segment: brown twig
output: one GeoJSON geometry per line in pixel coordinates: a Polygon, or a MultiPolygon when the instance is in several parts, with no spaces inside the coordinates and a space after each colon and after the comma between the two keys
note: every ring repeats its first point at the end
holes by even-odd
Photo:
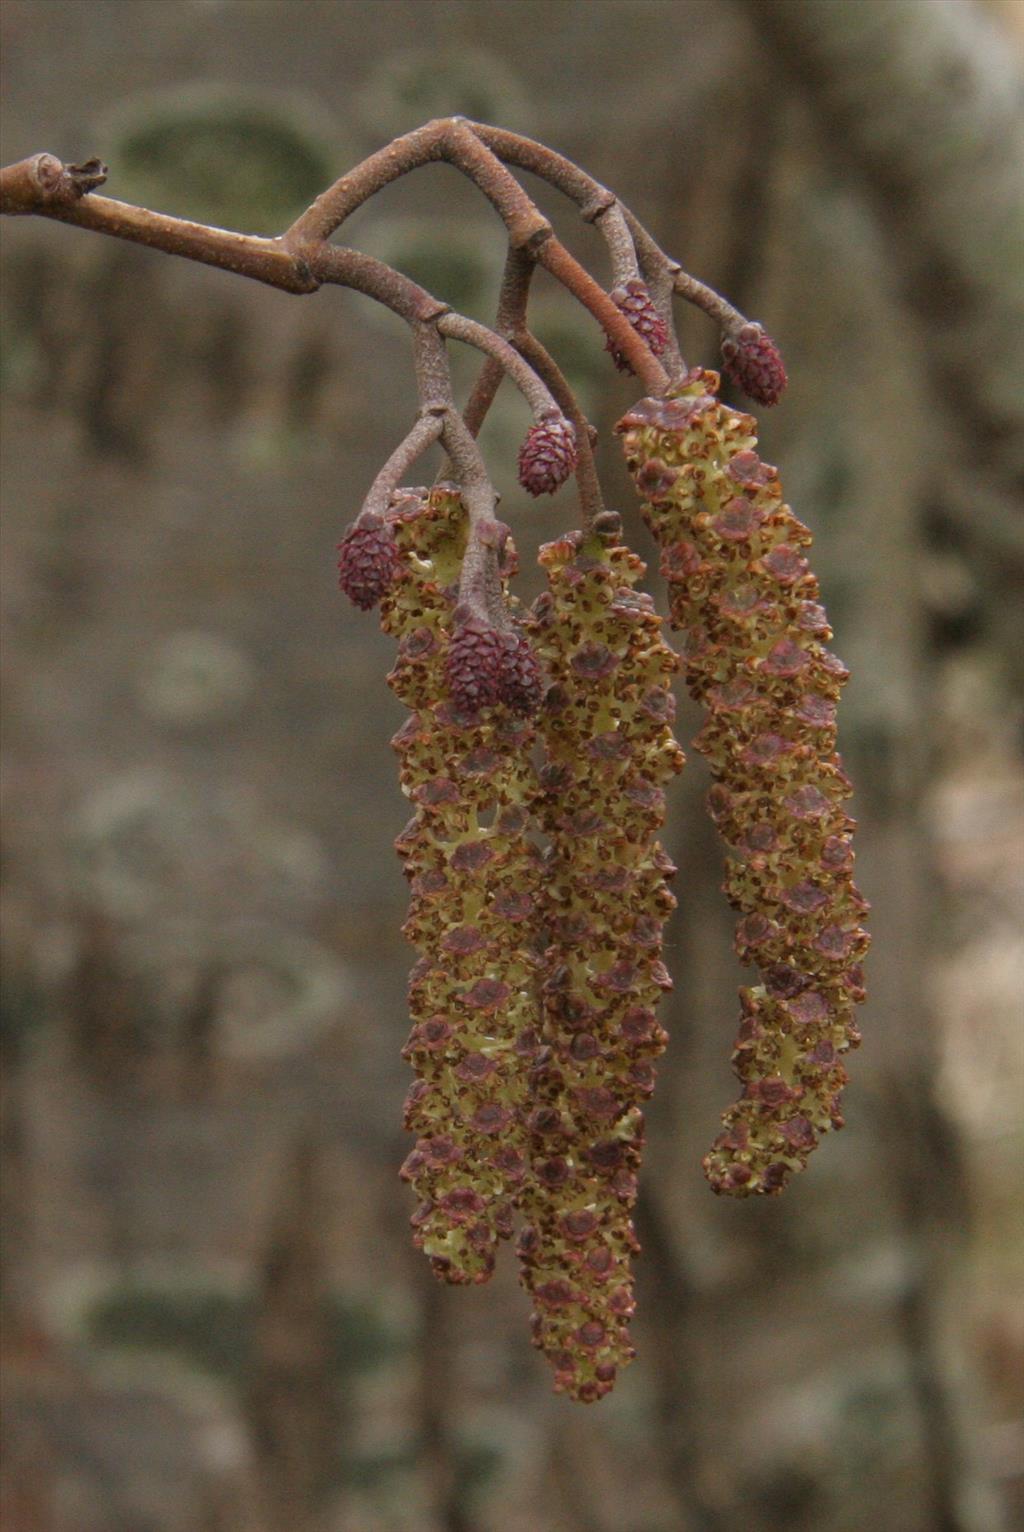
{"type": "Polygon", "coordinates": [[[440,333],[474,346],[487,354],[488,360],[496,364],[495,371],[499,381],[502,374],[508,375],[519,387],[538,421],[550,415],[563,413],[552,392],[534,366],[528,363],[518,349],[501,336],[483,325],[464,316],[449,312],[439,317],[436,326],[440,333]]]}
{"type": "MultiPolygon", "coordinates": [[[[368,157],[326,189],[281,237],[269,238],[227,231],[93,194],[108,172],[98,160],[72,167],[43,152],[0,171],[0,211],[19,214],[35,213],[224,269],[298,295],[332,284],[352,288],[385,305],[412,326],[417,379],[424,416],[442,421],[432,435],[421,421],[381,471],[370,495],[390,493],[395,472],[404,472],[429,441],[442,438],[448,458],[444,471],[459,479],[474,525],[493,519],[495,494],[474,441],[504,375],[510,376],[526,397],[536,420],[560,411],[573,423],[578,445],[577,481],[584,527],[603,509],[590,427],[566,378],[527,326],[527,308],[533,268],[541,264],[589,310],[649,393],[661,394],[683,366],[672,324],[671,295],[678,290],[724,320],[736,312],[672,263],[614,194],[564,157],[522,136],[455,117],[431,121],[368,157]],[[430,162],[447,162],[471,179],[501,216],[510,245],[494,331],[457,313],[403,274],[363,252],[327,243],[347,218],[385,185],[430,162]],[[508,163],[539,175],[574,200],[583,218],[598,227],[609,249],[616,284],[643,274],[669,330],[668,373],[614,301],[555,236],[552,226],[508,168],[508,163]],[[443,335],[477,347],[487,358],[462,419],[456,422],[443,335]]],[[[476,548],[472,537],[471,565],[493,556],[476,548]]]]}
{"type": "Polygon", "coordinates": [[[594,224],[604,239],[609,252],[615,284],[623,284],[641,274],[645,260],[653,269],[658,263],[674,266],[642,225],[625,208],[614,193],[570,160],[532,139],[485,124],[472,122],[471,129],[501,161],[537,175],[576,203],[583,221],[594,224]]]}
{"type": "MultiPolygon", "coordinates": [[[[534,264],[522,251],[510,247],[507,254],[499,295],[494,329],[497,334],[514,345],[524,325],[534,264]]],[[[482,368],[463,413],[466,424],[474,436],[478,435],[499,388],[504,371],[495,359],[489,358],[482,368]]]]}
{"type": "Polygon", "coordinates": [[[440,437],[467,509],[471,530],[480,522],[493,522],[497,497],[478,446],[454,404],[448,360],[444,340],[435,324],[425,322],[414,326],[413,338],[415,370],[423,414],[440,419],[440,437]]]}
{"type": "Polygon", "coordinates": [[[652,354],[611,300],[556,239],[548,221],[482,138],[477,126],[459,117],[430,122],[377,151],[327,189],[281,238],[285,248],[309,259],[309,249],[327,240],[355,210],[379,189],[410,171],[430,162],[448,162],[469,176],[495,208],[507,229],[511,248],[524,250],[554,273],[592,313],[651,393],[663,391],[668,379],[652,354]]]}
{"type": "MultiPolygon", "coordinates": [[[[436,320],[447,334],[486,351],[492,364],[489,388],[496,388],[500,370],[509,373],[526,396],[537,419],[558,409],[550,391],[513,346],[478,323],[450,313],[450,307],[386,264],[360,252],[327,244],[327,238],[349,213],[389,181],[432,159],[450,159],[479,185],[504,219],[514,251],[550,237],[550,226],[508,172],[457,119],[431,123],[382,150],[333,185],[279,239],[235,233],[90,194],[107,176],[99,161],[69,167],[50,154],[38,154],[0,171],[0,210],[8,213],[44,215],[240,274],[296,294],[314,292],[325,282],[350,287],[379,301],[413,325],[436,320]]],[[[570,280],[583,287],[582,300],[595,307],[585,273],[570,268],[570,280]]]]}
{"type": "Polygon", "coordinates": [[[55,200],[40,187],[35,200],[18,206],[18,200],[29,196],[32,187],[25,177],[3,182],[0,210],[5,213],[34,213],[240,274],[299,295],[315,291],[319,285],[306,263],[284,248],[279,240],[235,233],[144,209],[102,196],[84,194],[76,201],[55,200]]]}
{"type": "Polygon", "coordinates": [[[94,159],[80,165],[66,166],[54,155],[42,152],[0,170],[0,211],[13,214],[38,211],[41,206],[54,207],[73,204],[104,181],[108,173],[101,161],[94,159]]]}
{"type": "MultiPolygon", "coordinates": [[[[263,238],[218,229],[89,194],[106,178],[106,168],[97,160],[69,167],[50,154],[38,154],[0,171],[0,212],[41,214],[242,274],[296,294],[314,292],[323,281],[355,287],[414,322],[446,312],[448,307],[369,257],[327,245],[327,240],[355,210],[386,185],[426,163],[449,162],[473,181],[501,215],[513,251],[521,251],[550,271],[590,311],[649,392],[663,393],[669,376],[615,304],[555,236],[550,224],[506,167],[510,163],[541,177],[575,201],[584,220],[596,224],[608,246],[616,284],[642,274],[670,333],[666,357],[672,375],[684,367],[672,324],[671,296],[674,291],[699,306],[725,328],[734,329],[746,321],[731,305],[664,254],[645,228],[611,192],[569,160],[533,140],[490,126],[455,117],[431,121],[373,154],[336,181],[279,238],[263,238]]],[[[493,392],[498,374],[489,367],[485,386],[493,392]]]]}
{"type": "Polygon", "coordinates": [[[669,330],[669,344],[665,354],[672,374],[685,370],[672,320],[671,299],[673,292],[704,311],[726,331],[737,330],[749,322],[736,308],[706,284],[686,273],[677,261],[666,255],[640,220],[607,189],[567,158],[526,137],[483,124],[471,123],[474,133],[503,161],[540,176],[576,203],[584,220],[595,224],[607,242],[617,283],[636,275],[638,267],[669,330]]]}
{"type": "Polygon", "coordinates": [[[362,510],[380,514],[386,511],[393,493],[403,482],[410,469],[428,448],[440,438],[443,430],[444,418],[442,413],[430,412],[419,417],[398,447],[394,450],[376,476],[364,503],[362,510]]]}

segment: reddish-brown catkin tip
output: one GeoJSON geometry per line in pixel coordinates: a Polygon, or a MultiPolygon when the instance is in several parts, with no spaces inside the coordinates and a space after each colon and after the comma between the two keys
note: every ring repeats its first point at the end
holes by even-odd
{"type": "Polygon", "coordinates": [[[773,406],[779,402],[788,382],[781,354],[776,344],[758,323],[747,323],[733,333],[724,335],[721,344],[724,371],[727,377],[750,398],[764,406],[773,406]]]}
{"type": "Polygon", "coordinates": [[[535,496],[556,491],[573,473],[577,462],[577,450],[574,430],[570,423],[561,416],[552,416],[530,427],[520,451],[518,463],[519,482],[528,493],[535,496]]]}
{"type": "Polygon", "coordinates": [[[375,606],[389,589],[397,571],[399,559],[393,535],[382,516],[373,512],[364,512],[348,530],[338,546],[338,580],[340,589],[359,607],[366,610],[375,606]]]}
{"type": "Polygon", "coordinates": [[[480,618],[471,615],[455,629],[447,656],[446,673],[452,700],[458,709],[471,712],[497,703],[501,697],[506,661],[506,638],[503,634],[480,618]]]}
{"type": "MultiPolygon", "coordinates": [[[[637,333],[645,342],[656,357],[662,355],[668,344],[669,336],[667,326],[657,310],[646,286],[642,281],[635,279],[613,289],[609,295],[637,333]]],[[[609,338],[606,342],[606,348],[611,354],[616,367],[621,371],[632,374],[634,370],[621,351],[609,338]]]]}

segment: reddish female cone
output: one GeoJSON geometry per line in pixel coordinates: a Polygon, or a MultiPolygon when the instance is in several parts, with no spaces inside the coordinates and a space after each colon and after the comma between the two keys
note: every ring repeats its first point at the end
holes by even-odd
{"type": "Polygon", "coordinates": [[[483,618],[468,611],[460,619],[458,613],[446,660],[446,676],[452,701],[459,711],[473,712],[495,704],[500,700],[505,652],[505,636],[483,618]]]}
{"type": "Polygon", "coordinates": [[[384,518],[375,512],[363,511],[338,544],[338,579],[341,590],[358,606],[365,610],[373,607],[379,602],[391,585],[398,568],[399,558],[393,535],[384,518]]]}
{"type": "Polygon", "coordinates": [[[519,483],[533,496],[554,492],[568,479],[575,469],[577,461],[577,451],[575,433],[571,424],[563,416],[551,415],[530,428],[520,451],[518,463],[519,483]]]}
{"type": "MultiPolygon", "coordinates": [[[[649,291],[644,283],[637,278],[613,289],[609,295],[655,356],[661,356],[667,347],[669,338],[668,328],[655,306],[649,291]]],[[[605,347],[611,354],[616,367],[621,371],[632,374],[634,370],[624,355],[612,340],[608,339],[605,347]]]]}
{"type": "Polygon", "coordinates": [[[747,322],[730,334],[724,335],[721,344],[724,371],[727,377],[749,397],[759,404],[769,407],[778,403],[787,385],[787,377],[781,354],[775,343],[758,323],[747,322]]]}

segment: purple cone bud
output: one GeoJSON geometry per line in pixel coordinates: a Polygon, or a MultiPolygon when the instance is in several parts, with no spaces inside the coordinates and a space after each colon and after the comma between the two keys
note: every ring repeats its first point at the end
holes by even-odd
{"type": "Polygon", "coordinates": [[[452,700],[457,708],[464,711],[475,711],[482,707],[494,705],[500,700],[505,662],[505,636],[482,619],[471,616],[456,626],[448,653],[446,671],[452,700]]]}
{"type": "MultiPolygon", "coordinates": [[[[613,289],[609,295],[637,333],[645,342],[656,357],[662,355],[668,345],[669,337],[667,326],[657,310],[646,286],[642,281],[635,279],[613,289]]],[[[619,370],[632,374],[634,370],[612,339],[607,339],[606,346],[619,370]]]]}
{"type": "Polygon", "coordinates": [[[338,586],[356,605],[365,610],[375,606],[391,586],[399,565],[399,557],[392,533],[381,515],[364,511],[347,531],[338,546],[338,586]]]}
{"type": "Polygon", "coordinates": [[[767,407],[778,403],[787,385],[787,377],[780,350],[758,323],[747,323],[734,333],[723,337],[721,345],[724,371],[727,377],[749,397],[757,403],[767,407]]]}
{"type": "Polygon", "coordinates": [[[571,424],[561,416],[551,416],[534,425],[528,432],[519,454],[518,470],[519,482],[534,497],[545,493],[554,493],[569,477],[575,469],[577,458],[575,433],[571,424]]]}

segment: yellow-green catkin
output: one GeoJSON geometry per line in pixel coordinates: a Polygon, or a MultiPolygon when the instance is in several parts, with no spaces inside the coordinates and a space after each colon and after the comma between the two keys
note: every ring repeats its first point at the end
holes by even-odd
{"type": "Polygon", "coordinates": [[[548,840],[542,879],[543,918],[548,940],[541,986],[542,1024],[530,1064],[530,1177],[520,1196],[526,1222],[518,1242],[524,1283],[534,1301],[533,1339],[555,1368],[555,1387],[582,1401],[596,1400],[611,1390],[618,1369],[634,1357],[628,1326],[634,1307],[630,1258],[638,1248],[631,1219],[644,1131],[641,1105],[654,1089],[654,1061],[667,1041],[654,1010],[670,980],[660,959],[663,923],[676,903],[665,884],[674,869],[655,838],[664,817],[664,782],[681,767],[683,756],[670,731],[674,705],[669,683],[678,661],[660,637],[660,623],[649,597],[634,589],[645,565],[615,538],[574,534],[549,544],[540,553],[550,583],[526,627],[550,682],[539,724],[544,750],[537,818],[548,840]]]}
{"type": "Polygon", "coordinates": [[[715,776],[708,806],[728,847],[725,891],[740,915],[736,938],[738,955],[761,970],[761,982],[741,990],[742,1018],[733,1064],[744,1087],[703,1165],[714,1190],[738,1195],[778,1192],[807,1159],[823,1131],[841,1126],[840,1095],[847,1078],[841,1057],[860,1042],[852,1011],[864,995],[860,963],[868,943],[860,922],[867,906],[853,883],[852,820],[843,808],[851,790],[836,751],[835,707],[848,671],[824,645],[832,636],[805,553],[812,536],[783,501],[777,471],[757,456],[754,420],[717,400],[718,375],[696,369],[679,381],[666,399],[643,399],[620,422],[627,462],[644,503],[644,515],[659,544],[688,685],[708,715],[696,742],[715,776]]]}
{"type": "Polygon", "coordinates": [[[445,665],[467,532],[467,517],[456,492],[444,485],[430,492],[401,492],[387,515],[398,548],[399,572],[383,604],[383,627],[398,640],[398,657],[388,682],[411,714],[392,742],[400,756],[401,785],[416,811],[396,843],[412,890],[405,933],[422,954],[410,975],[409,998],[412,1028],[404,1053],[417,1074],[406,1103],[406,1125],[418,1138],[401,1171],[421,1200],[412,1218],[415,1242],[427,1254],[437,1275],[452,1283],[483,1282],[493,1270],[498,1242],[512,1233],[513,1208],[526,1170],[522,1048],[533,1046],[537,957],[533,936],[539,884],[539,855],[527,834],[536,784],[530,753],[533,725],[500,706],[460,712],[448,698],[445,665]]]}

